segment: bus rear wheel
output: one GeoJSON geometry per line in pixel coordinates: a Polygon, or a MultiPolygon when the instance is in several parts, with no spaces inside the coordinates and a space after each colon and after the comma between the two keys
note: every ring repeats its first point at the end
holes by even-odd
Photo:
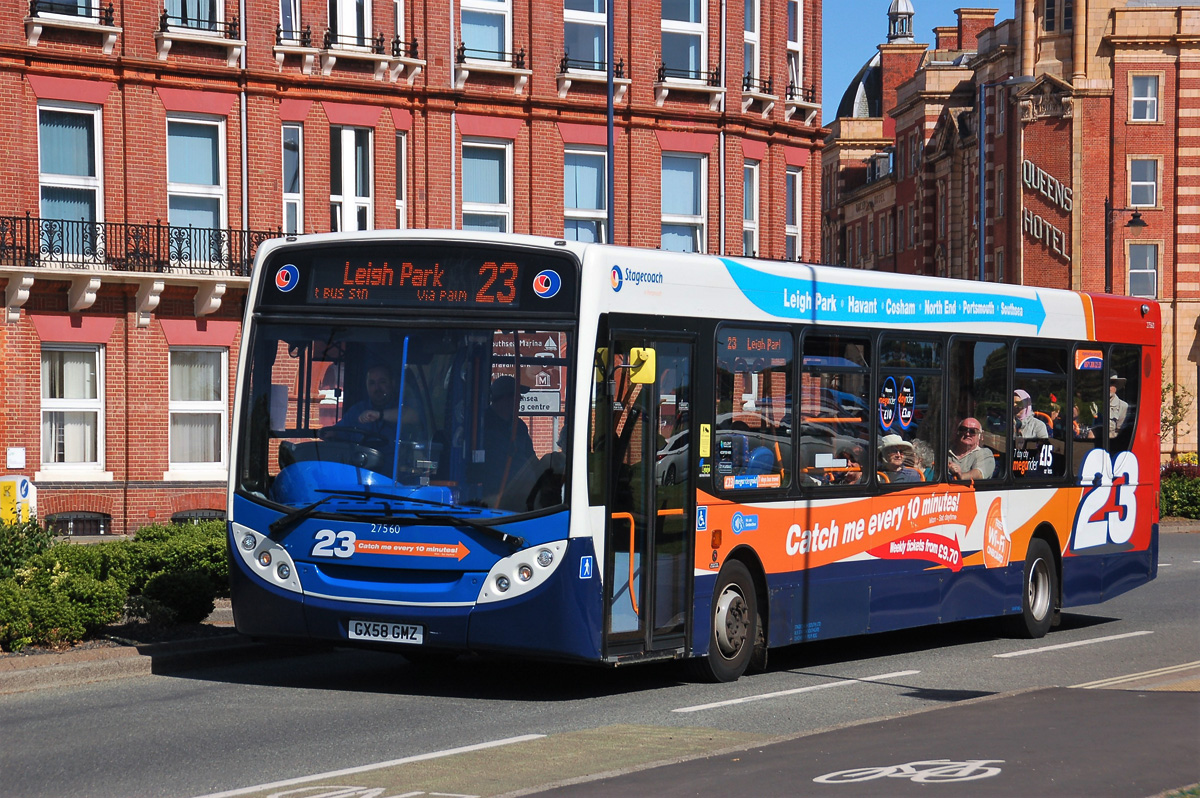
{"type": "Polygon", "coordinates": [[[1042,638],[1047,634],[1054,620],[1056,599],[1058,594],[1058,580],[1054,557],[1049,545],[1039,537],[1030,541],[1023,569],[1022,594],[1022,609],[1020,614],[1007,617],[1010,634],[1015,637],[1029,639],[1042,638]]]}
{"type": "Polygon", "coordinates": [[[693,663],[699,676],[707,681],[720,682],[736,681],[746,670],[753,654],[758,626],[757,596],[753,579],[747,567],[739,560],[729,560],[720,572],[713,600],[708,654],[693,663]]]}

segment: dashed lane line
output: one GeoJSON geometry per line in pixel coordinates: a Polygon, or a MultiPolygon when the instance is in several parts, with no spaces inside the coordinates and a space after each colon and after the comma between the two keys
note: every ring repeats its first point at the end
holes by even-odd
{"type": "Polygon", "coordinates": [[[476,751],[540,739],[546,736],[541,734],[529,734],[423,754],[350,768],[316,774],[205,795],[198,798],[230,798],[237,796],[262,792],[273,789],[355,774],[476,751]]]}
{"type": "Polygon", "coordinates": [[[1154,634],[1149,629],[1133,632],[1059,644],[996,654],[992,655],[995,658],[1009,658],[1095,644],[1145,635],[1154,634]]]}
{"type": "Polygon", "coordinates": [[[717,702],[673,709],[672,712],[681,713],[688,713],[776,698],[864,682],[875,682],[887,679],[919,674],[920,670],[908,670],[867,677],[847,677],[841,680],[798,688],[749,696],[717,702]]]}

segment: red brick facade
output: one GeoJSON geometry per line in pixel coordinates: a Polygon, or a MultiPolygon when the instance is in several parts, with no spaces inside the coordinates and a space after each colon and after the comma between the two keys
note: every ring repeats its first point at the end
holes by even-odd
{"type": "MultiPolygon", "coordinates": [[[[227,353],[225,432],[232,409],[239,321],[255,242],[284,228],[282,125],[301,125],[303,233],[331,229],[331,128],[346,127],[370,131],[370,227],[397,227],[397,133],[403,133],[403,226],[453,229],[463,226],[463,138],[509,143],[511,190],[507,200],[511,231],[556,236],[564,235],[564,147],[572,143],[605,144],[606,109],[603,73],[559,70],[565,46],[563,6],[519,0],[506,3],[508,36],[503,60],[459,60],[460,4],[404,2],[402,31],[395,28],[396,4],[372,1],[369,47],[326,43],[329,3],[300,0],[295,34],[282,31],[279,2],[225,2],[212,30],[172,17],[162,29],[162,4],[139,2],[79,14],[19,0],[0,0],[0,98],[7,122],[0,134],[7,167],[0,171],[0,284],[7,300],[0,335],[7,366],[0,430],[8,455],[2,475],[34,477],[40,517],[84,511],[109,517],[106,531],[121,534],[183,512],[224,510],[225,480],[170,472],[169,360],[174,340],[227,353]],[[101,450],[87,469],[46,468],[43,449],[43,351],[66,346],[99,352],[101,450]],[[103,238],[58,248],[44,212],[45,172],[88,173],[88,166],[46,167],[41,113],[94,114],[98,154],[82,189],[95,192],[93,218],[71,229],[103,238]],[[168,164],[168,125],[218,124],[219,170],[207,195],[183,203],[219,202],[221,238],[179,254],[186,227],[169,225],[181,187],[171,185],[171,172],[194,164],[168,164]]],[[[819,252],[821,3],[799,1],[801,79],[789,87],[787,1],[760,0],[760,83],[743,92],[743,4],[705,3],[701,68],[713,81],[661,80],[661,9],[620,0],[614,5],[616,58],[623,69],[615,111],[615,243],[658,247],[661,233],[660,162],[665,143],[705,157],[704,250],[741,255],[744,152],[759,160],[758,255],[785,257],[785,171],[800,168],[800,258],[814,260],[819,252]]],[[[72,176],[58,190],[70,199],[81,181],[72,176]]]]}

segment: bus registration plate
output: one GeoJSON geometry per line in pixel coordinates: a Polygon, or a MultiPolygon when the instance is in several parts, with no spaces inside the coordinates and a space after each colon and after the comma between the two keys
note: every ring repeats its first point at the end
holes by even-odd
{"type": "Polygon", "coordinates": [[[423,627],[419,625],[392,623],[350,619],[348,626],[349,639],[379,641],[418,645],[423,643],[423,627]]]}

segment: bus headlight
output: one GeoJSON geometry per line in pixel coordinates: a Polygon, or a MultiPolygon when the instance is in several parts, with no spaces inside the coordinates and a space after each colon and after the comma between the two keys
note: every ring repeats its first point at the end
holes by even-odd
{"type": "Polygon", "coordinates": [[[479,593],[477,601],[481,604],[511,600],[535,590],[548,581],[563,561],[568,541],[561,540],[517,552],[496,562],[492,567],[479,593]]]}
{"type": "Polygon", "coordinates": [[[236,553],[252,576],[278,588],[297,593],[303,593],[298,577],[299,573],[294,562],[288,552],[283,546],[242,523],[231,522],[231,550],[236,553]]]}
{"type": "Polygon", "coordinates": [[[269,567],[272,561],[272,556],[270,550],[263,550],[258,555],[257,559],[260,565],[264,567],[269,567]]]}
{"type": "Polygon", "coordinates": [[[286,563],[280,563],[277,568],[277,574],[280,580],[285,581],[289,579],[291,575],[291,567],[286,563]]]}
{"type": "Polygon", "coordinates": [[[553,553],[548,549],[543,549],[538,552],[536,560],[538,565],[544,568],[550,566],[554,559],[553,553]]]}
{"type": "Polygon", "coordinates": [[[523,582],[527,582],[533,577],[533,570],[531,566],[527,564],[521,564],[518,569],[517,574],[519,580],[523,582]]]}
{"type": "Polygon", "coordinates": [[[497,590],[501,592],[506,592],[510,586],[510,580],[505,576],[501,575],[496,578],[495,582],[497,590]]]}
{"type": "Polygon", "coordinates": [[[255,537],[251,534],[247,534],[242,539],[241,544],[242,548],[248,551],[253,551],[257,544],[255,537]]]}

